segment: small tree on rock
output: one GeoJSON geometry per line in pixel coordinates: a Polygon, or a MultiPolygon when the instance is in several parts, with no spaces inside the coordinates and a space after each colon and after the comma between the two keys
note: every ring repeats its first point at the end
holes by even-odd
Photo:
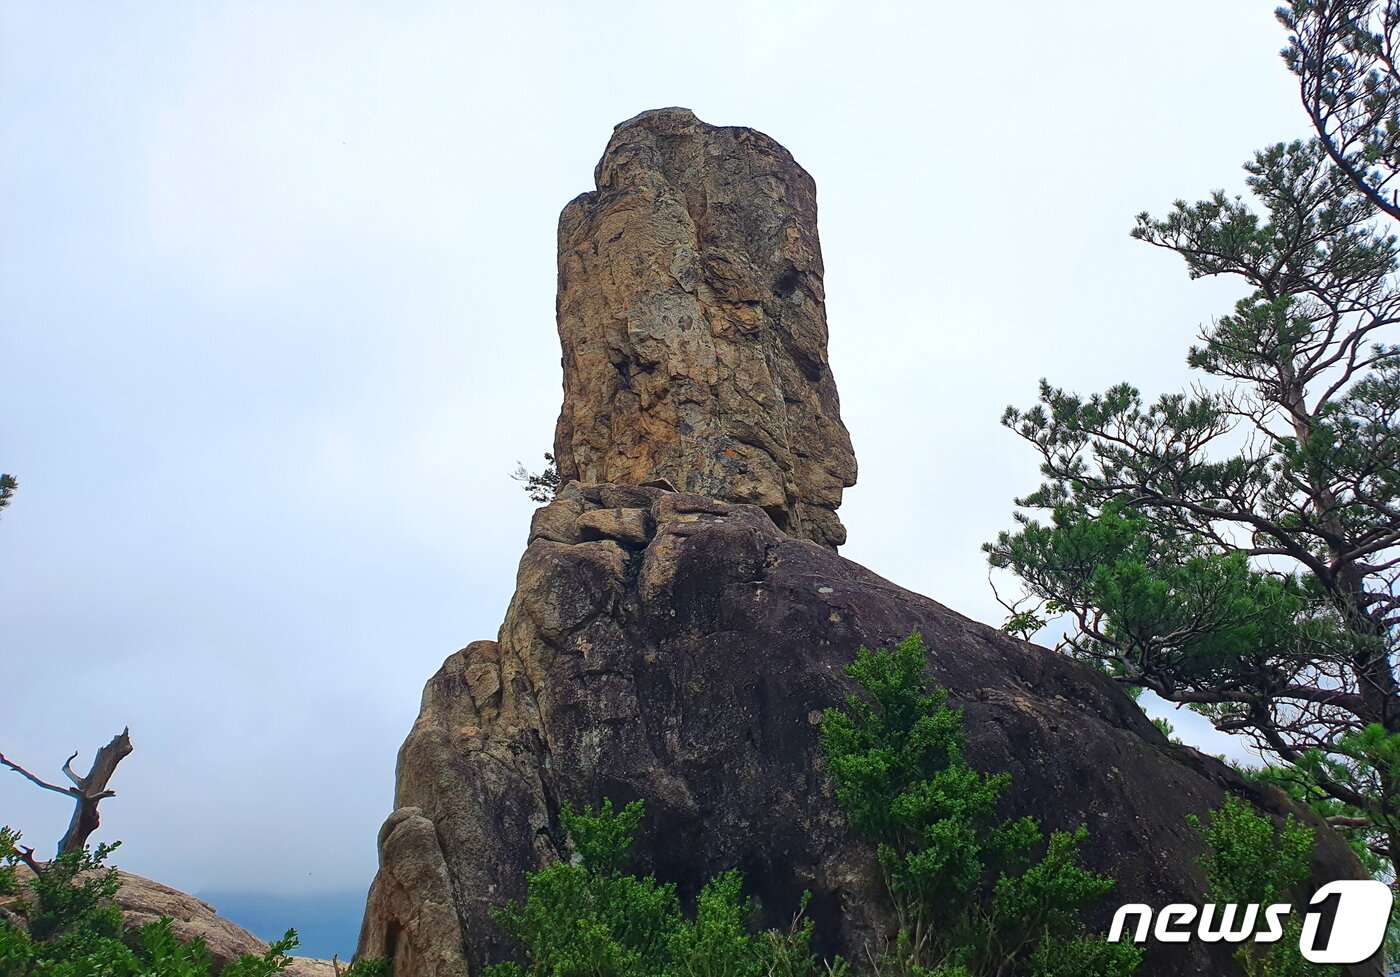
{"type": "Polygon", "coordinates": [[[1133,236],[1182,256],[1192,278],[1227,274],[1246,282],[1252,291],[1201,333],[1186,362],[1213,380],[1148,402],[1127,382],[1086,397],[1041,382],[1040,403],[1024,411],[1009,407],[1002,420],[1041,454],[1043,485],[1016,504],[1049,514],[1045,524],[1018,512],[1019,527],[986,546],[992,565],[1014,571],[1041,602],[1041,620],[1067,613],[1073,623],[1060,648],[1106,669],[1121,681],[1199,710],[1224,731],[1244,734],[1347,808],[1345,819],[1361,818],[1373,849],[1400,866],[1400,687],[1395,670],[1400,628],[1400,351],[1391,341],[1400,313],[1396,239],[1376,223],[1377,206],[1316,140],[1271,146],[1246,164],[1247,182],[1261,209],[1219,191],[1192,205],[1179,200],[1165,219],[1140,215],[1133,236]]]}
{"type": "Polygon", "coordinates": [[[821,746],[837,798],[855,832],[873,840],[898,922],[896,940],[876,962],[876,971],[911,977],[1123,977],[1138,969],[1141,948],[1086,934],[1078,912],[1112,889],[1115,881],[1081,866],[1079,848],[1088,830],[1054,831],[1047,838],[1033,818],[997,819],[994,806],[1010,784],[1010,775],[978,772],[965,761],[961,711],[947,706],[947,692],[925,684],[926,650],[917,631],[891,651],[862,649],[847,671],[866,693],[850,697],[844,709],[827,709],[821,720],[821,746]]]}

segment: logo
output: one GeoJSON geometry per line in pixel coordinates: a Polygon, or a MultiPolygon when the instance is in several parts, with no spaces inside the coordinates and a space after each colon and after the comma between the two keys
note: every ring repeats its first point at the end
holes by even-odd
{"type": "MultiPolygon", "coordinates": [[[[1338,880],[1317,889],[1304,911],[1299,948],[1305,961],[1321,964],[1355,964],[1370,958],[1379,949],[1384,938],[1394,896],[1386,884],[1376,880],[1338,880]]],[[[1132,920],[1131,939],[1136,943],[1144,943],[1150,935],[1162,943],[1183,943],[1195,938],[1208,943],[1277,942],[1284,935],[1284,921],[1293,910],[1291,904],[1208,904],[1171,904],[1156,912],[1147,904],[1127,904],[1116,910],[1107,941],[1120,943],[1132,920]]]]}

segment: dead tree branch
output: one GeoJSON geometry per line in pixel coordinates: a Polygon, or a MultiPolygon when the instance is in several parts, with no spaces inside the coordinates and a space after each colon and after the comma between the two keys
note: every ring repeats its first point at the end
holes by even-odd
{"type": "Polygon", "coordinates": [[[27,846],[17,846],[14,850],[24,864],[29,867],[36,877],[41,878],[44,876],[44,867],[34,858],[34,848],[27,846]]]}
{"type": "Polygon", "coordinates": [[[0,754],[0,763],[19,773],[33,783],[42,788],[64,794],[70,794],[70,789],[48,783],[40,779],[22,767],[0,754]]]}
{"type": "Polygon", "coordinates": [[[84,777],[78,777],[70,765],[78,755],[75,751],[63,764],[62,771],[74,786],[66,788],[47,783],[0,753],[0,763],[17,772],[39,787],[72,797],[75,802],[75,810],[67,830],[59,843],[59,854],[82,849],[90,836],[100,824],[98,805],[101,800],[115,796],[115,792],[107,786],[118,765],[133,750],[128,728],[97,751],[89,773],[84,777]]]}

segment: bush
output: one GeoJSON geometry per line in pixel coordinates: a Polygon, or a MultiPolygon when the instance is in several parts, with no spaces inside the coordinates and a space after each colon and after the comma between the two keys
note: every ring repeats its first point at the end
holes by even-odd
{"type": "MultiPolygon", "coordinates": [[[[1279,903],[1298,904],[1301,887],[1310,880],[1314,838],[1313,829],[1297,823],[1290,814],[1281,829],[1267,816],[1257,813],[1248,803],[1236,796],[1227,796],[1224,807],[1211,813],[1208,826],[1193,814],[1187,820],[1204,840],[1210,852],[1199,861],[1207,879],[1207,899],[1215,904],[1234,903],[1267,906],[1279,903]]],[[[1243,942],[1234,955],[1247,977],[1293,977],[1338,975],[1338,968],[1307,963],[1300,953],[1301,913],[1292,913],[1286,918],[1283,937],[1274,943],[1243,942]]]]}
{"type": "Polygon", "coordinates": [[[532,501],[543,504],[551,503],[562,484],[562,480],[554,454],[546,452],[544,456],[546,466],[540,473],[530,472],[523,464],[517,463],[517,467],[511,478],[523,484],[522,488],[532,501]]]}
{"type": "Polygon", "coordinates": [[[946,690],[926,687],[923,677],[927,652],[917,631],[891,651],[861,648],[847,672],[867,694],[850,696],[844,709],[827,709],[821,723],[822,748],[837,797],[853,829],[873,840],[899,925],[895,938],[876,963],[876,970],[925,977],[977,977],[994,974],[1045,977],[1119,977],[1134,972],[1141,960],[1141,949],[1130,944],[1114,944],[1084,933],[1078,910],[1111,890],[1114,880],[1082,868],[1078,849],[1088,830],[1056,831],[1045,837],[1035,819],[998,820],[993,809],[1010,782],[1009,775],[980,773],[965,761],[961,711],[946,706],[946,690]]]}
{"type": "Polygon", "coordinates": [[[757,931],[753,924],[758,907],[743,895],[741,874],[727,871],[709,882],[698,896],[692,917],[684,915],[674,885],[622,871],[644,811],[642,801],[633,801],[617,812],[607,799],[599,810],[576,813],[566,808],[560,816],[575,851],[573,858],[527,876],[527,898],[496,911],[506,931],[525,945],[526,967],[510,962],[488,966],[482,977],[652,977],[664,974],[679,977],[815,977],[817,973],[845,971],[841,963],[826,968],[809,950],[814,925],[800,914],[790,929],[757,931]]]}
{"type": "MultiPolygon", "coordinates": [[[[213,962],[202,938],[182,942],[172,931],[169,917],[128,932],[123,930],[121,911],[111,902],[121,885],[117,871],[103,864],[120,843],[67,851],[45,865],[30,864],[37,869],[33,881],[22,889],[17,872],[18,863],[29,860],[18,846],[19,835],[8,828],[0,828],[0,977],[211,977],[213,962]]],[[[290,930],[263,955],[245,955],[225,966],[219,977],[271,977],[284,971],[291,961],[286,954],[297,945],[296,930],[290,930]]],[[[378,960],[352,965],[344,977],[387,977],[388,965],[378,960]]]]}
{"type": "MultiPolygon", "coordinates": [[[[875,972],[911,977],[1127,977],[1141,962],[1141,948],[1085,933],[1078,910],[1111,890],[1114,881],[1083,868],[1078,850],[1087,830],[1042,832],[1034,819],[998,820],[993,811],[1011,778],[974,771],[965,760],[960,712],[946,706],[946,691],[924,688],[925,650],[917,633],[890,652],[862,650],[847,671],[868,693],[824,714],[820,732],[828,769],[852,827],[874,840],[899,923],[893,944],[873,962],[875,972]]],[[[507,934],[523,943],[526,963],[497,963],[486,968],[482,977],[806,977],[849,971],[843,960],[825,964],[811,953],[813,923],[800,912],[788,930],[760,930],[754,925],[757,907],[743,895],[740,873],[725,872],[704,886],[690,915],[684,912],[674,886],[624,870],[643,813],[641,800],[617,810],[606,799],[600,809],[560,813],[574,853],[569,860],[527,875],[527,897],[495,912],[507,934]]]]}

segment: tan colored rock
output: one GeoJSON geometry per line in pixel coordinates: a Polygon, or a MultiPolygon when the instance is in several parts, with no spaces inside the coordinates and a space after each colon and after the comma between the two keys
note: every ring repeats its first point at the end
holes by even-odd
{"type": "Polygon", "coordinates": [[[788,534],[834,547],[845,541],[845,531],[835,513],[844,488],[856,482],[856,463],[827,359],[827,331],[814,182],[781,145],[753,129],[707,125],[684,108],[647,112],[617,127],[595,174],[597,190],[576,198],[560,215],[558,325],[564,361],[564,403],[555,434],[555,453],[562,477],[588,483],[661,484],[734,502],[758,505],[788,534]]]}
{"type": "Polygon", "coordinates": [[[635,508],[610,508],[595,510],[585,513],[578,518],[577,524],[583,539],[611,539],[633,544],[644,544],[651,536],[654,529],[654,523],[649,511],[635,508]]]}
{"type": "Polygon", "coordinates": [[[221,966],[246,953],[260,955],[268,950],[267,944],[244,929],[218,915],[213,906],[192,896],[152,880],[121,872],[122,886],[115,899],[122,909],[124,925],[135,928],[169,916],[172,920],[172,932],[181,939],[203,938],[217,964],[221,966]]]}
{"type": "Polygon", "coordinates": [[[536,510],[531,522],[529,540],[544,539],[566,543],[576,543],[582,540],[577,522],[578,518],[588,507],[582,499],[561,497],[536,510]]]}
{"type": "Polygon", "coordinates": [[[662,488],[646,485],[603,485],[599,491],[599,500],[601,505],[608,508],[641,509],[650,510],[655,502],[665,493],[662,488]]]}
{"type": "MultiPolygon", "coordinates": [[[[169,916],[173,934],[183,942],[202,937],[209,951],[216,972],[245,953],[260,956],[268,951],[269,945],[245,929],[218,915],[214,906],[191,895],[135,874],[118,871],[121,885],[114,900],[121,910],[125,928],[135,929],[169,916]]],[[[292,964],[283,973],[289,977],[336,977],[333,962],[292,956],[292,964]]],[[[21,881],[33,874],[21,865],[20,870],[21,881]]]]}
{"type": "Polygon", "coordinates": [[[456,912],[451,879],[432,824],[417,808],[402,808],[394,812],[381,829],[379,837],[381,868],[373,883],[357,954],[359,958],[393,957],[397,973],[436,977],[464,977],[467,971],[463,951],[463,936],[456,912]]]}

